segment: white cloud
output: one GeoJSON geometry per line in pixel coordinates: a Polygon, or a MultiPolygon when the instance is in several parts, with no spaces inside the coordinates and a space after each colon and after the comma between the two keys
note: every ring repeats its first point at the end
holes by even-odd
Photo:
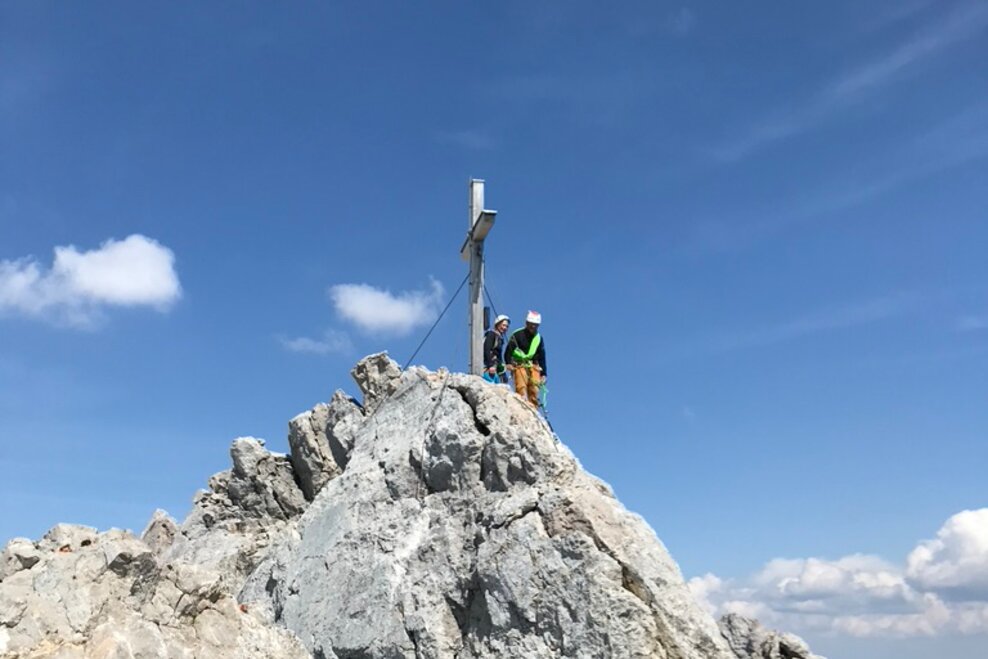
{"type": "Polygon", "coordinates": [[[174,253],[154,240],[135,233],[121,241],[110,239],[94,250],[80,252],[74,245],[55,247],[53,265],[49,271],[32,257],[0,261],[0,313],[19,314],[82,327],[94,325],[102,316],[102,310],[109,306],[149,306],[165,312],[181,297],[181,287],[174,266],[174,253]]]}
{"type": "Polygon", "coordinates": [[[809,631],[826,631],[855,636],[930,636],[953,633],[988,633],[988,509],[961,512],[949,519],[938,532],[936,539],[921,541],[909,555],[903,568],[878,557],[858,554],[831,560],[816,558],[771,560],[757,573],[746,579],[725,579],[710,573],[690,580],[689,587],[698,601],[717,616],[731,611],[758,618],[765,624],[802,633],[809,631]]]}
{"type": "MultiPolygon", "coordinates": [[[[918,293],[903,291],[849,304],[828,306],[800,314],[773,324],[766,324],[760,327],[726,329],[692,337],[679,345],[670,345],[656,354],[655,358],[664,361],[680,359],[687,356],[729,353],[742,350],[757,349],[788,342],[823,340],[819,338],[907,316],[921,310],[928,300],[918,293]]],[[[690,417],[684,409],[684,416],[690,417]]]]}
{"type": "Polygon", "coordinates": [[[938,532],[937,538],[920,543],[907,557],[906,573],[911,582],[922,588],[952,599],[968,599],[988,602],[988,508],[984,509],[963,511],[951,517],[938,532]]]}
{"type": "Polygon", "coordinates": [[[702,339],[694,348],[703,352],[717,353],[772,345],[818,334],[838,331],[875,323],[908,314],[916,310],[922,301],[920,297],[914,294],[904,292],[882,296],[856,303],[819,309],[776,324],[754,329],[725,332],[702,339]]]}
{"type": "Polygon", "coordinates": [[[437,317],[444,295],[444,288],[440,282],[431,278],[428,290],[408,291],[393,294],[387,290],[381,289],[365,284],[346,284],[334,285],[329,289],[329,293],[338,314],[362,329],[376,333],[400,336],[407,334],[415,328],[426,325],[437,317]]]}
{"type": "Polygon", "coordinates": [[[712,601],[724,586],[724,582],[718,577],[710,572],[700,577],[695,577],[689,580],[687,586],[696,600],[712,615],[716,613],[717,607],[712,601]]]}
{"type": "MultiPolygon", "coordinates": [[[[807,190],[796,199],[777,200],[770,205],[733,215],[708,217],[694,221],[688,240],[682,247],[690,254],[730,251],[744,249],[788,229],[823,219],[839,217],[842,212],[911,183],[988,157],[988,102],[981,100],[944,119],[890,150],[855,164],[825,183],[807,190]]],[[[978,322],[984,322],[988,327],[988,318],[974,317],[966,320],[975,324],[968,329],[979,329],[978,322]]]]}
{"type": "Polygon", "coordinates": [[[349,337],[346,333],[328,329],[319,340],[307,337],[288,338],[279,336],[279,341],[285,349],[294,352],[322,355],[326,355],[335,353],[346,354],[353,352],[353,346],[349,337]]]}
{"type": "Polygon", "coordinates": [[[932,24],[918,32],[897,48],[845,72],[821,87],[815,94],[785,111],[766,118],[752,127],[739,138],[710,150],[710,155],[721,162],[732,162],[740,160],[762,147],[800,133],[820,123],[833,114],[851,106],[898,81],[909,71],[918,69],[920,64],[951,46],[978,36],[988,27],[988,6],[984,2],[963,3],[938,22],[932,24]]]}

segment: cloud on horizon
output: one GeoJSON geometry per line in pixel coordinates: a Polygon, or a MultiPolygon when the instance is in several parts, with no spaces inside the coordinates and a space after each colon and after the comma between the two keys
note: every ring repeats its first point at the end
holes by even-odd
{"type": "Polygon", "coordinates": [[[330,287],[329,294],[337,313],[344,319],[354,324],[360,329],[371,333],[404,336],[416,328],[430,323],[437,317],[445,294],[444,286],[438,281],[431,278],[429,288],[424,290],[403,291],[396,294],[367,284],[340,284],[330,287]]]}
{"type": "Polygon", "coordinates": [[[93,328],[102,320],[106,307],[128,307],[149,306],[163,313],[181,298],[182,291],[174,265],[174,253],[155,240],[139,234],[133,234],[122,240],[107,239],[98,249],[80,252],[74,245],[55,247],[53,265],[48,269],[32,257],[0,261],[0,315],[19,315],[79,328],[93,328]]]}
{"type": "Polygon", "coordinates": [[[920,541],[901,567],[875,556],[857,554],[833,560],[817,558],[771,560],[757,573],[746,579],[723,579],[710,573],[689,580],[690,591],[713,615],[735,612],[759,618],[763,623],[785,629],[828,632],[860,637],[887,637],[934,636],[953,633],[968,634],[988,632],[988,508],[958,512],[944,523],[935,539],[920,541]]]}

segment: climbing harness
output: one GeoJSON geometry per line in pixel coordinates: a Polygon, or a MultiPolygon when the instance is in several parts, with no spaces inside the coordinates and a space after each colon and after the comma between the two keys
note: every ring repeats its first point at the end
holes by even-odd
{"type": "MultiPolygon", "coordinates": [[[[521,365],[530,365],[537,350],[541,343],[541,335],[537,333],[531,342],[527,353],[523,352],[517,347],[513,349],[512,355],[521,365]]],[[[525,328],[520,328],[513,333],[515,334],[524,330],[525,328]]]]}

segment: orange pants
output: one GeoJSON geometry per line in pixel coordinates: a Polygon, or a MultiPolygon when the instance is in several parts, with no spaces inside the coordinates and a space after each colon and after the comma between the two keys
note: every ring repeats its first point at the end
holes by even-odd
{"type": "Polygon", "coordinates": [[[539,386],[541,382],[541,370],[537,365],[520,366],[520,365],[509,366],[512,370],[513,374],[514,386],[515,392],[520,396],[527,399],[534,407],[539,408],[539,386]]]}

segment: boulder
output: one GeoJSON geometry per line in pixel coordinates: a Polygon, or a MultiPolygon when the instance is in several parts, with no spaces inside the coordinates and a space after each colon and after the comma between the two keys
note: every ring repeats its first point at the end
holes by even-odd
{"type": "Polygon", "coordinates": [[[289,422],[288,442],[291,450],[290,460],[300,487],[307,501],[311,501],[327,482],[341,473],[348,462],[355,432],[363,419],[363,412],[348,395],[337,389],[329,404],[320,404],[311,410],[298,415],[289,422]]]}
{"type": "Polygon", "coordinates": [[[175,537],[178,532],[178,524],[165,510],[156,509],[141,535],[141,539],[157,554],[160,554],[173,544],[175,537]]]}
{"type": "Polygon", "coordinates": [[[366,357],[359,361],[351,372],[352,377],[362,392],[364,398],[362,406],[365,414],[370,415],[377,409],[378,405],[382,402],[396,390],[402,373],[397,363],[390,359],[386,352],[380,352],[366,357]]]}
{"type": "Polygon", "coordinates": [[[718,623],[725,638],[738,659],[824,659],[812,653],[806,643],[796,635],[772,631],[765,628],[756,620],[734,613],[729,613],[722,617],[718,623]]]}
{"type": "Polygon", "coordinates": [[[6,577],[22,570],[30,569],[39,562],[42,556],[41,551],[29,540],[25,538],[14,538],[9,541],[0,556],[0,581],[3,581],[6,577]]]}

